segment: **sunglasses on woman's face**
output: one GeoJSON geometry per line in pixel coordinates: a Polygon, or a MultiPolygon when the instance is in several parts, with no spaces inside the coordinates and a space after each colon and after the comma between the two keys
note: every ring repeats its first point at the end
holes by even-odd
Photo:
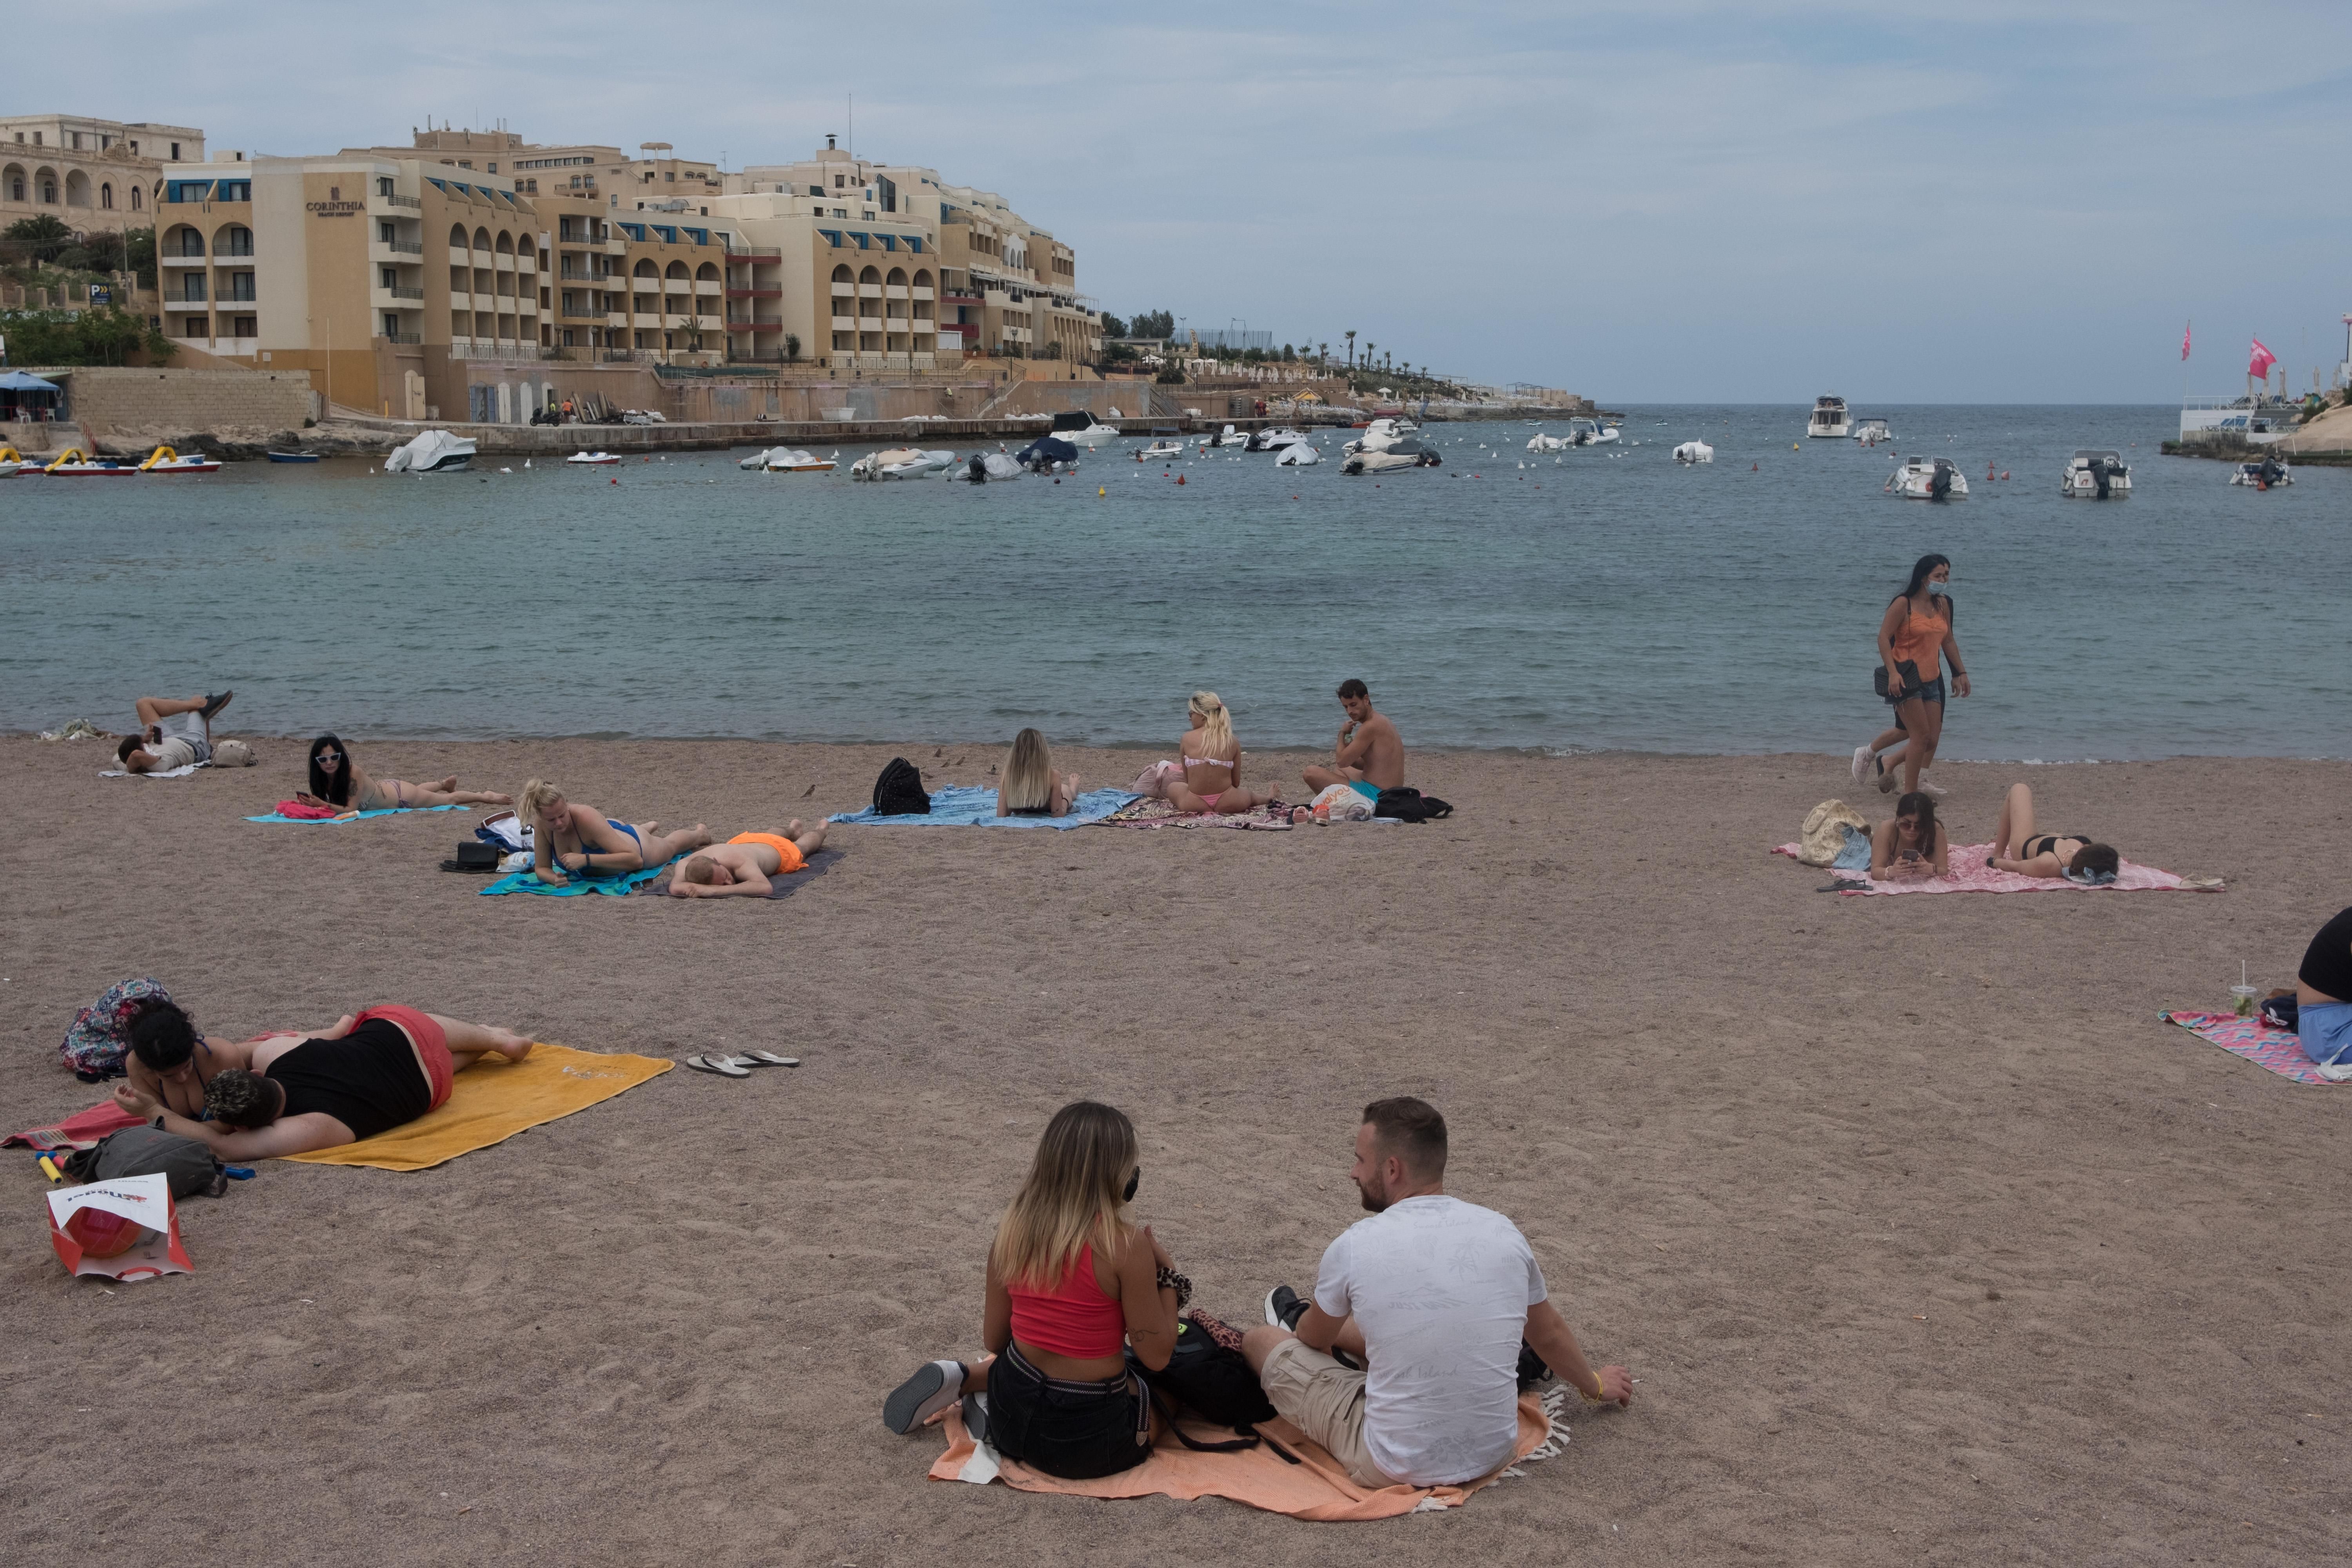
{"type": "Polygon", "coordinates": [[[316,760],[324,763],[338,763],[342,760],[342,753],[332,751],[328,751],[318,753],[316,760]]]}

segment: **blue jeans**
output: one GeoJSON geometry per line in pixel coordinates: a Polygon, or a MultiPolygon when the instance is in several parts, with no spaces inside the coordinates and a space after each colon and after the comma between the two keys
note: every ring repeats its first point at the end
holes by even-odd
{"type": "Polygon", "coordinates": [[[2297,1034],[2304,1053],[2328,1077],[2338,1079],[2352,1079],[2352,1002],[2331,1002],[2321,1004],[2305,1004],[2299,1008],[2297,1034]]]}

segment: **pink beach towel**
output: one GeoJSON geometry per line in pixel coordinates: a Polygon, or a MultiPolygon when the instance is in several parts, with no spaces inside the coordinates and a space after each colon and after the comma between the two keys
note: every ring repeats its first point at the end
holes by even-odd
{"type": "Polygon", "coordinates": [[[2266,1026],[2260,1016],[2240,1017],[2232,1014],[2168,1011],[2158,1014],[2159,1020],[2175,1024],[2223,1049],[2299,1083],[2329,1084],[2304,1051],[2297,1033],[2266,1026]]]}
{"type": "MultiPolygon", "coordinates": [[[[2126,860],[2120,862],[2116,881],[2103,888],[2087,887],[2063,878],[2043,879],[1992,869],[1986,864],[1992,847],[1990,843],[1948,848],[1949,876],[1916,881],[1880,881],[1869,879],[1864,873],[1839,872],[1834,875],[1854,880],[1861,885],[1841,892],[1864,896],[1974,892],[2011,893],[2062,891],[2080,892],[2183,889],[2183,879],[2175,873],[2126,860]]],[[[1801,847],[1793,843],[1775,847],[1771,853],[1796,858],[1801,847]]]]}
{"type": "Polygon", "coordinates": [[[31,1129],[0,1139],[0,1147],[25,1146],[39,1151],[92,1148],[110,1132],[140,1124],[142,1119],[123,1110],[110,1100],[50,1126],[31,1129]]]}

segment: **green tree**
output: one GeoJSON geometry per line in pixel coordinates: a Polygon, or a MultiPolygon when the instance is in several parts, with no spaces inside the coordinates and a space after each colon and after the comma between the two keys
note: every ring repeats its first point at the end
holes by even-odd
{"type": "Polygon", "coordinates": [[[72,231],[53,215],[43,214],[19,220],[0,232],[0,238],[9,242],[10,254],[17,258],[45,263],[51,262],[74,244],[72,231]]]}
{"type": "Polygon", "coordinates": [[[1172,313],[1165,310],[1139,313],[1131,321],[1129,336],[1166,340],[1175,336],[1175,321],[1172,313]]]}
{"type": "Polygon", "coordinates": [[[10,360],[17,365],[122,365],[131,353],[143,350],[155,363],[167,361],[173,349],[169,340],[143,319],[112,305],[81,311],[41,310],[0,312],[0,335],[6,337],[10,360]]]}
{"type": "Polygon", "coordinates": [[[801,342],[797,335],[789,333],[784,337],[783,343],[784,356],[787,362],[798,362],[801,351],[801,342]]]}
{"type": "Polygon", "coordinates": [[[156,231],[152,227],[125,231],[123,269],[136,273],[141,288],[151,289],[157,288],[156,231]]]}
{"type": "Polygon", "coordinates": [[[1127,324],[1120,318],[1106,312],[1100,319],[1101,335],[1107,339],[1123,338],[1129,335],[1127,324]]]}

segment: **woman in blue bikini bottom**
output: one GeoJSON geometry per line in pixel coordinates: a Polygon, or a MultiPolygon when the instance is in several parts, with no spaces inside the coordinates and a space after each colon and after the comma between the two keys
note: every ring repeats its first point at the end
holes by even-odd
{"type": "Polygon", "coordinates": [[[555,785],[535,778],[527,784],[519,800],[519,812],[532,829],[534,872],[541,880],[562,886],[573,876],[612,876],[656,868],[714,842],[705,824],[665,833],[655,821],[634,825],[611,819],[588,805],[569,802],[555,785]]]}

